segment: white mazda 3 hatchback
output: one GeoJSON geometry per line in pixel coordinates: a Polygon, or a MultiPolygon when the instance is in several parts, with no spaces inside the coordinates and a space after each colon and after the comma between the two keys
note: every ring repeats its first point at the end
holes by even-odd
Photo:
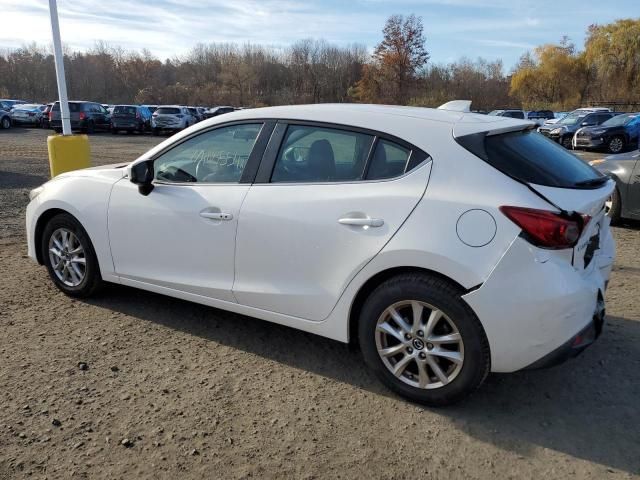
{"type": "Polygon", "coordinates": [[[55,285],[66,294],[82,298],[91,294],[104,282],[119,283],[264,319],[344,342],[359,342],[366,363],[390,389],[429,406],[453,403],[476,389],[490,372],[509,372],[552,365],[579,353],[600,335],[604,316],[604,294],[614,258],[614,244],[604,206],[614,187],[613,182],[555,143],[534,131],[532,122],[449,110],[346,104],[277,107],[239,111],[204,121],[170,138],[132,162],[65,173],[32,191],[26,215],[29,257],[46,266],[55,285]]]}

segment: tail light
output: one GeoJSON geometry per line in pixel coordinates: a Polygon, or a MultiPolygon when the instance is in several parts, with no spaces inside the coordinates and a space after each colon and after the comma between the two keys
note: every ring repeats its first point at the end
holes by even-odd
{"type": "Polygon", "coordinates": [[[86,117],[86,116],[85,112],[80,112],[79,114],[79,118],[80,120],[84,120],[86,117]]]}
{"type": "Polygon", "coordinates": [[[511,206],[500,206],[501,212],[522,229],[527,239],[536,246],[549,249],[561,249],[572,248],[579,239],[584,228],[591,218],[586,215],[580,215],[568,216],[549,211],[511,206]]]}

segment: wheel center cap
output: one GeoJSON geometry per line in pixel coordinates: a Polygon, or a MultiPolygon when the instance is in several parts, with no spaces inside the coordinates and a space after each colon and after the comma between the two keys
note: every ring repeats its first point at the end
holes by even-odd
{"type": "Polygon", "coordinates": [[[422,350],[424,347],[425,346],[423,341],[417,338],[416,337],[413,341],[413,345],[416,350],[422,350]]]}

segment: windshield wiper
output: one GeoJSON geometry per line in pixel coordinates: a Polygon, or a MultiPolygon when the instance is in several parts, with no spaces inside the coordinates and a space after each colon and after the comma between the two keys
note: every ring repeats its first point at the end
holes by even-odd
{"type": "Polygon", "coordinates": [[[608,181],[610,177],[604,176],[577,182],[574,185],[577,187],[582,187],[597,186],[602,185],[608,181]]]}

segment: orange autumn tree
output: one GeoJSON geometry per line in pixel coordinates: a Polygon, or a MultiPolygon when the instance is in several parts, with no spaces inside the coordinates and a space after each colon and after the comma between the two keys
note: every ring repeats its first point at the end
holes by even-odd
{"type": "Polygon", "coordinates": [[[381,103],[406,104],[417,82],[417,76],[426,64],[429,58],[429,54],[426,49],[421,18],[412,14],[405,18],[401,15],[393,15],[387,19],[383,32],[383,39],[374,50],[371,63],[363,67],[362,76],[352,90],[352,96],[358,101],[370,103],[381,103]]]}

